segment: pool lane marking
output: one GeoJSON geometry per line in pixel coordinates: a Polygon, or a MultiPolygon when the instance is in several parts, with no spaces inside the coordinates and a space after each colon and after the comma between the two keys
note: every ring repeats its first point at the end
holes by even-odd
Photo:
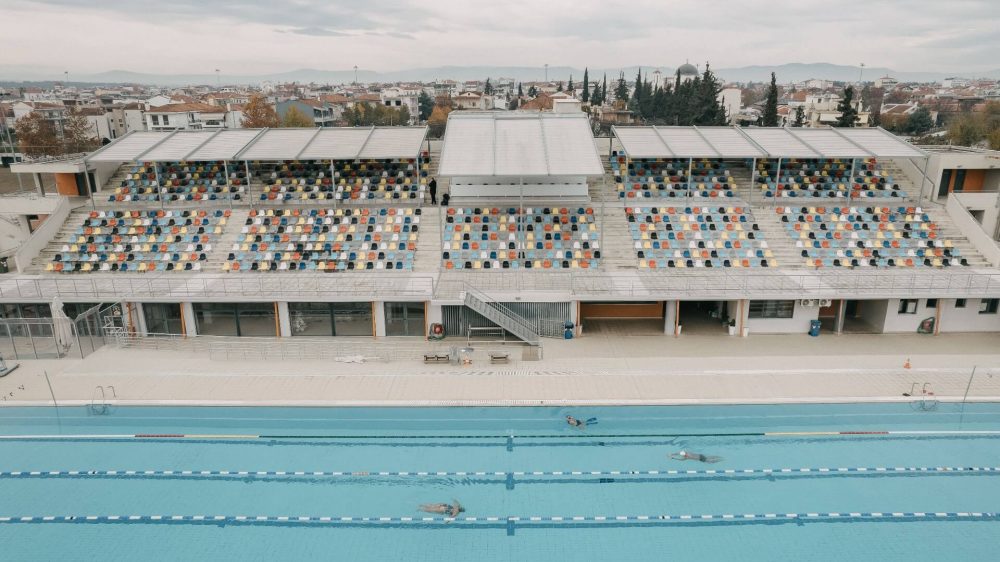
{"type": "Polygon", "coordinates": [[[233,524],[305,524],[309,525],[368,524],[375,526],[389,524],[459,523],[489,525],[521,523],[528,525],[542,523],[558,523],[570,526],[576,523],[632,524],[722,522],[730,523],[766,521],[865,520],[999,520],[1000,514],[993,512],[912,512],[841,512],[678,514],[538,516],[473,516],[451,517],[373,516],[282,516],[210,515],[92,515],[0,516],[0,524],[37,523],[160,523],[233,524]]]}
{"type": "Polygon", "coordinates": [[[698,475],[721,476],[808,474],[879,473],[890,474],[913,473],[954,473],[959,474],[1000,473],[1000,466],[888,467],[830,467],[715,469],[684,469],[581,471],[360,471],[279,471],[215,470],[74,470],[58,471],[44,470],[22,471],[0,471],[0,478],[104,477],[157,477],[161,476],[197,478],[212,476],[237,476],[241,477],[262,476],[322,477],[461,477],[514,476],[518,477],[535,476],[608,476],[618,477],[637,476],[675,476],[698,475]]]}
{"type": "Polygon", "coordinates": [[[339,440],[368,439],[376,440],[421,439],[448,440],[483,439],[587,439],[611,438],[740,437],[878,436],[960,436],[965,435],[1000,436],[1000,430],[895,430],[891,431],[821,431],[777,432],[701,433],[620,434],[588,434],[584,433],[505,435],[266,435],[244,434],[184,434],[162,433],[127,434],[80,434],[0,435],[0,440],[193,440],[199,439],[218,440],[304,440],[308,439],[339,440]]]}

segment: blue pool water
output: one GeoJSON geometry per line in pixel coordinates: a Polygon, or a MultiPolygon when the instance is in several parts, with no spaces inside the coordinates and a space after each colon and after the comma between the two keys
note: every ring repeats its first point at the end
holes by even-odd
{"type": "Polygon", "coordinates": [[[1000,533],[1000,470],[1000,456],[1000,434],[974,433],[1000,431],[1000,404],[892,405],[701,406],[561,409],[557,408],[326,409],[322,408],[114,408],[104,415],[78,408],[0,408],[0,435],[27,437],[0,440],[0,517],[31,517],[31,521],[0,521],[0,558],[7,560],[540,560],[978,560],[995,559],[995,539],[1000,533]],[[468,509],[452,523],[415,510],[420,503],[451,502],[455,497],[468,509]],[[718,464],[671,461],[667,454],[681,449],[724,457],[718,464]],[[566,426],[565,414],[600,420],[583,432],[566,426]],[[806,434],[842,431],[890,431],[889,435],[806,434]],[[187,438],[130,438],[135,434],[184,434],[187,438]],[[831,468],[832,472],[779,472],[784,468],[831,468]],[[836,470],[881,467],[915,469],[906,471],[836,470]],[[185,516],[181,521],[153,520],[152,516],[185,516]],[[76,516],[76,520],[48,522],[42,518],[76,516]],[[668,470],[695,470],[695,474],[670,474],[668,470]]]}

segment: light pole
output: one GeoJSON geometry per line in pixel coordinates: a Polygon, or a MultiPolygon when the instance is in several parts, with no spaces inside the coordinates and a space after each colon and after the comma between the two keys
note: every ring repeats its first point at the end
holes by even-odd
{"type": "Polygon", "coordinates": [[[864,62],[860,63],[859,80],[858,82],[860,86],[862,82],[863,71],[865,66],[864,62]]]}
{"type": "Polygon", "coordinates": [[[546,63],[544,64],[545,74],[545,80],[547,84],[548,82],[548,67],[549,67],[548,63],[546,63]]]}
{"type": "Polygon", "coordinates": [[[356,65],[354,65],[353,70],[354,68],[355,78],[354,85],[357,86],[358,84],[358,74],[357,76],[358,66],[356,65]]]}
{"type": "Polygon", "coordinates": [[[216,68],[215,71],[217,79],[217,88],[222,85],[221,84],[220,69],[216,68]]]}

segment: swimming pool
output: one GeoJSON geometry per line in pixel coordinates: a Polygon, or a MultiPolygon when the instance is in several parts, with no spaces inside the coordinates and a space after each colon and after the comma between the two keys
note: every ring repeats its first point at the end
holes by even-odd
{"type": "Polygon", "coordinates": [[[103,415],[81,408],[0,408],[0,540],[6,560],[108,559],[563,560],[937,560],[991,559],[1000,521],[1000,404],[912,404],[554,408],[182,408],[116,407],[103,415]],[[459,501],[468,509],[454,520],[416,511],[417,504],[459,501]],[[683,449],[724,457],[718,464],[670,461],[666,454],[683,449]],[[564,424],[566,414],[600,420],[582,432],[564,424]]]}

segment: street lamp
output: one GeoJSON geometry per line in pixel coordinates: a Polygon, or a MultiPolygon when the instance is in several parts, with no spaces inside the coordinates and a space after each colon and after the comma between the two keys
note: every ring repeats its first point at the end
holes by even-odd
{"type": "Polygon", "coordinates": [[[545,78],[546,84],[548,81],[548,70],[549,64],[547,63],[544,64],[545,74],[545,78]]]}
{"type": "Polygon", "coordinates": [[[357,86],[358,84],[358,74],[357,76],[358,66],[356,65],[354,65],[353,70],[354,68],[355,78],[354,85],[357,86]]]}
{"type": "Polygon", "coordinates": [[[862,82],[863,71],[864,69],[865,65],[862,61],[860,64],[859,78],[859,82],[858,80],[859,86],[862,82]]]}

